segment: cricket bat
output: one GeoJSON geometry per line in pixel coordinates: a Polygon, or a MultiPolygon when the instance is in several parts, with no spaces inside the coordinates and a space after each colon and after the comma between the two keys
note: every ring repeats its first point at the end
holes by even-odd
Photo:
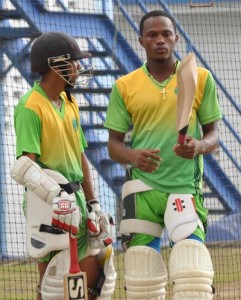
{"type": "Polygon", "coordinates": [[[81,272],[80,270],[78,258],[77,239],[71,237],[71,234],[69,234],[70,250],[70,265],[69,274],[64,275],[64,300],[88,300],[87,278],[85,272],[81,272]]]}
{"type": "Polygon", "coordinates": [[[177,69],[176,75],[177,77],[177,86],[178,90],[177,99],[177,109],[176,128],[178,132],[178,144],[184,144],[186,139],[186,135],[192,110],[197,83],[197,79],[198,73],[195,55],[190,52],[180,63],[177,69]]]}

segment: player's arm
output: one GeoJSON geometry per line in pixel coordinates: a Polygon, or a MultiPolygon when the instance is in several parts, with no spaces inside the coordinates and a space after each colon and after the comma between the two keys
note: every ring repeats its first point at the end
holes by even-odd
{"type": "Polygon", "coordinates": [[[218,147],[219,143],[219,138],[217,121],[211,123],[203,125],[202,127],[203,135],[202,139],[198,140],[188,136],[186,140],[186,143],[181,145],[179,144],[175,145],[173,149],[176,154],[177,155],[184,158],[190,159],[194,158],[197,154],[206,154],[210,153],[216,149],[218,147]]]}
{"type": "Polygon", "coordinates": [[[113,242],[112,232],[113,220],[104,212],[102,210],[98,200],[95,195],[94,188],[93,180],[91,175],[91,171],[89,162],[84,152],[82,152],[81,157],[82,166],[83,174],[83,178],[82,187],[85,194],[87,205],[88,212],[89,212],[87,220],[89,235],[89,243],[92,248],[102,248],[107,246],[113,242]]]}
{"type": "Polygon", "coordinates": [[[88,160],[84,152],[82,152],[81,155],[81,159],[83,174],[83,181],[81,184],[85,194],[86,200],[87,201],[96,198],[94,190],[94,186],[93,181],[91,174],[90,165],[88,160]]]}
{"type": "Polygon", "coordinates": [[[160,151],[160,149],[132,149],[126,146],[124,142],[125,134],[123,133],[112,130],[109,130],[108,150],[110,158],[117,162],[121,164],[130,164],[146,172],[151,172],[155,171],[158,167],[161,160],[160,156],[158,154],[160,151]]]}
{"type": "Polygon", "coordinates": [[[24,152],[23,155],[27,156],[32,160],[35,162],[37,158],[36,154],[32,153],[28,153],[24,152]]]}
{"type": "Polygon", "coordinates": [[[219,145],[219,140],[218,125],[218,121],[216,121],[209,124],[203,125],[202,127],[203,133],[203,137],[199,142],[199,146],[198,153],[201,154],[207,154],[215,150],[219,145]]]}

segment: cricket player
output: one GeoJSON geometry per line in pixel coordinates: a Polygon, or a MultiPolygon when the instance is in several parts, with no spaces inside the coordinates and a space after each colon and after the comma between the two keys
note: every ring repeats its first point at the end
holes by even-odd
{"type": "Polygon", "coordinates": [[[31,72],[39,74],[40,79],[34,82],[33,86],[20,100],[15,109],[14,120],[16,135],[16,154],[17,160],[12,169],[11,174],[16,181],[26,187],[26,213],[28,254],[38,258],[39,280],[39,287],[37,300],[44,299],[44,300],[63,299],[64,295],[63,280],[63,275],[68,272],[68,255],[64,249],[68,248],[68,234],[77,239],[79,264],[82,271],[87,273],[87,282],[89,300],[100,299],[109,299],[114,290],[116,276],[113,264],[112,238],[110,234],[111,228],[107,215],[103,212],[95,195],[89,163],[84,151],[87,145],[80,123],[79,108],[75,99],[71,94],[71,90],[78,84],[84,85],[92,76],[92,68],[85,69],[80,61],[88,59],[92,54],[80,50],[79,45],[73,37],[62,32],[48,32],[40,35],[33,43],[30,54],[31,72]],[[44,221],[49,213],[49,227],[44,221]]]}
{"type": "Polygon", "coordinates": [[[120,225],[120,230],[122,234],[122,242],[125,252],[125,280],[127,299],[158,300],[164,300],[168,274],[161,255],[161,239],[164,227],[167,231],[172,249],[169,264],[169,276],[173,286],[173,300],[208,300],[213,298],[213,291],[212,284],[214,272],[210,255],[204,243],[206,234],[208,212],[204,205],[202,186],[203,164],[203,155],[211,152],[218,147],[219,141],[217,124],[221,114],[217,98],[215,83],[211,74],[207,69],[198,67],[197,86],[186,139],[184,144],[177,144],[176,115],[177,89],[176,71],[180,62],[174,59],[173,54],[178,39],[175,23],[172,17],[164,11],[154,10],[144,15],[140,23],[140,35],[139,40],[141,47],[145,50],[147,59],[141,67],[116,80],[113,86],[106,117],[105,126],[109,131],[108,151],[111,158],[118,163],[129,166],[128,178],[122,189],[123,207],[123,218],[120,225]],[[130,146],[125,143],[125,136],[131,130],[130,146]]]}

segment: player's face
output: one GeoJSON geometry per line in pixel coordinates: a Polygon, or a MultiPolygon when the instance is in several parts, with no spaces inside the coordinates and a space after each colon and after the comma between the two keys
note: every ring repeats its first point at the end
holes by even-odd
{"type": "Polygon", "coordinates": [[[158,61],[163,61],[171,57],[173,53],[174,48],[178,38],[177,34],[176,34],[172,23],[170,19],[166,17],[160,16],[154,16],[156,17],[151,17],[145,20],[143,28],[143,35],[139,39],[141,46],[145,48],[147,59],[150,59],[158,61]]]}
{"type": "Polygon", "coordinates": [[[74,86],[78,77],[79,73],[79,71],[81,68],[80,62],[77,60],[73,60],[75,61],[71,61],[72,69],[70,72],[69,77],[70,75],[70,80],[69,78],[70,83],[74,86]]]}
{"type": "Polygon", "coordinates": [[[85,66],[81,64],[79,60],[75,60],[71,61],[65,61],[65,64],[63,64],[62,72],[60,73],[59,74],[62,79],[67,83],[67,87],[72,88],[75,86],[80,85],[85,87],[87,86],[89,81],[93,76],[93,67],[94,66],[90,65],[85,66]]]}

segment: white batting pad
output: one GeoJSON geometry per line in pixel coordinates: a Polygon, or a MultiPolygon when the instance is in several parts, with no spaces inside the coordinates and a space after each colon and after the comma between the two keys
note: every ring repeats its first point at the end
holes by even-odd
{"type": "Polygon", "coordinates": [[[191,235],[196,229],[198,224],[199,219],[194,206],[194,200],[193,195],[189,194],[170,194],[168,200],[166,209],[164,217],[164,220],[170,239],[174,242],[184,239],[191,235]]]}
{"type": "MultiPolygon", "coordinates": [[[[43,300],[64,300],[64,281],[63,279],[65,274],[69,272],[70,263],[69,250],[64,250],[57,254],[50,262],[47,268],[42,281],[41,288],[41,294],[43,300]]],[[[113,248],[110,244],[109,246],[99,252],[99,254],[97,255],[100,266],[104,269],[105,281],[100,283],[102,284],[101,289],[100,296],[97,296],[97,300],[110,300],[115,288],[115,283],[117,275],[115,269],[113,260],[114,254],[113,248]]]]}
{"type": "MultiPolygon", "coordinates": [[[[30,256],[34,258],[39,258],[44,256],[48,253],[55,250],[61,250],[69,248],[69,241],[68,234],[55,230],[56,234],[50,233],[53,229],[51,225],[52,219],[52,206],[45,202],[41,199],[33,192],[28,189],[26,195],[26,227],[27,247],[27,251],[30,256]],[[44,232],[40,231],[42,227],[50,230],[50,232],[44,232]]],[[[59,173],[51,170],[44,170],[44,172],[54,180],[59,183],[62,184],[68,183],[67,179],[59,173]]]]}
{"type": "Polygon", "coordinates": [[[43,277],[41,285],[41,295],[43,300],[63,300],[64,298],[64,285],[63,276],[69,272],[70,262],[69,252],[68,250],[64,250],[59,253],[55,256],[53,258],[50,262],[43,277]]]}
{"type": "Polygon", "coordinates": [[[181,241],[177,242],[174,246],[170,256],[169,269],[169,273],[170,279],[173,285],[173,300],[209,300],[213,299],[212,283],[214,274],[213,267],[210,255],[208,250],[204,244],[195,240],[188,239],[181,241]]]}
{"type": "Polygon", "coordinates": [[[162,258],[160,254],[155,250],[149,247],[145,246],[135,246],[129,248],[124,255],[125,273],[125,280],[128,300],[134,299],[149,300],[165,300],[165,287],[167,280],[167,272],[162,258]]]}
{"type": "Polygon", "coordinates": [[[117,278],[117,274],[115,270],[113,258],[114,258],[114,251],[112,245],[110,245],[99,252],[98,256],[98,260],[100,265],[104,270],[105,278],[105,280],[101,289],[100,297],[99,295],[96,300],[110,300],[113,293],[114,293],[116,278],[117,278]]]}

